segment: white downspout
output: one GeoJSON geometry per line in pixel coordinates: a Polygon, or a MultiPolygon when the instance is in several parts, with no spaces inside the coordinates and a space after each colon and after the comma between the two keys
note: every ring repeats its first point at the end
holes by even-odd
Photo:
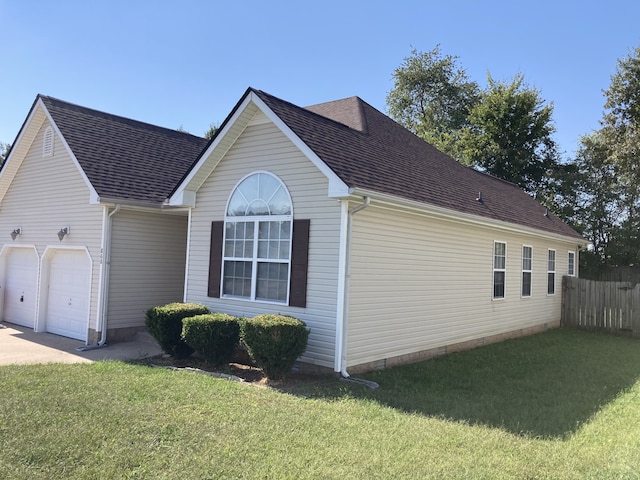
{"type": "Polygon", "coordinates": [[[104,290],[102,294],[103,299],[101,317],[101,338],[98,344],[100,346],[104,345],[106,341],[107,328],[108,296],[109,288],[110,268],[111,246],[112,217],[119,212],[121,208],[121,204],[117,204],[114,210],[108,215],[107,222],[107,231],[105,236],[104,265],[104,269],[103,273],[104,277],[104,290]]]}
{"type": "Polygon", "coordinates": [[[343,267],[344,271],[344,275],[341,311],[338,317],[337,334],[336,347],[337,345],[338,370],[344,378],[349,378],[350,376],[346,369],[347,357],[347,337],[348,317],[349,297],[350,279],[351,257],[351,249],[353,216],[370,205],[370,197],[364,196],[362,204],[348,211],[346,217],[346,235],[344,247],[344,262],[343,267]]]}
{"type": "Polygon", "coordinates": [[[101,332],[101,337],[97,344],[93,345],[87,345],[75,348],[78,351],[85,351],[100,348],[106,346],[107,319],[106,321],[109,283],[109,273],[111,246],[111,229],[112,217],[121,210],[121,204],[116,204],[115,209],[107,215],[108,207],[104,206],[102,242],[101,248],[102,250],[102,256],[100,269],[99,297],[96,330],[101,332]]]}
{"type": "Polygon", "coordinates": [[[109,287],[110,267],[111,245],[112,217],[119,212],[121,208],[121,204],[117,204],[114,210],[109,213],[105,227],[105,234],[103,254],[103,270],[102,274],[103,282],[103,288],[101,294],[102,299],[100,316],[101,338],[97,346],[102,346],[106,343],[107,325],[108,297],[109,287]]]}
{"type": "Polygon", "coordinates": [[[183,302],[187,302],[188,283],[189,275],[189,269],[190,247],[191,238],[192,216],[192,208],[189,208],[188,213],[187,241],[186,249],[185,266],[184,280],[183,297],[183,302]]]}

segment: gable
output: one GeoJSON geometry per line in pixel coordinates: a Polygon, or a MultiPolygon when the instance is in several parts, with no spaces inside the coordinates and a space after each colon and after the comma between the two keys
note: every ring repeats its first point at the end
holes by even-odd
{"type": "Polygon", "coordinates": [[[76,170],[71,175],[76,175],[83,181],[87,191],[86,201],[90,203],[97,203],[97,193],[83,171],[58,128],[40,99],[36,100],[15,141],[9,157],[0,171],[0,202],[2,202],[9,189],[14,182],[26,158],[29,157],[32,163],[38,162],[44,167],[48,175],[60,173],[46,168],[48,159],[55,157],[63,158],[73,164],[76,170]],[[50,149],[49,155],[45,150],[45,143],[50,149]],[[44,139],[46,131],[48,139],[44,139]]]}
{"type": "Polygon", "coordinates": [[[239,136],[259,112],[280,129],[329,180],[328,197],[361,199],[366,196],[372,200],[390,205],[441,212],[471,221],[479,221],[497,225],[508,224],[516,228],[538,231],[582,241],[582,237],[564,222],[550,214],[545,208],[517,186],[460,164],[357,97],[302,108],[261,91],[250,88],[238,103],[208,147],[173,193],[168,204],[194,206],[197,191],[239,136]]]}
{"type": "Polygon", "coordinates": [[[79,164],[102,201],[122,201],[160,206],[187,171],[207,143],[207,139],[186,133],[141,122],[75,105],[51,97],[39,96],[79,164]]]}
{"type": "MultiPolygon", "coordinates": [[[[46,233],[54,233],[63,224],[67,224],[78,214],[85,220],[90,215],[100,224],[100,206],[91,205],[91,197],[95,193],[65,146],[63,139],[53,130],[52,145],[53,154],[49,156],[44,155],[45,145],[45,134],[53,125],[46,119],[34,137],[29,149],[23,158],[2,198],[3,219],[23,226],[31,239],[41,227],[46,233]]],[[[79,223],[74,221],[73,226],[78,228],[79,223]]]]}
{"type": "Polygon", "coordinates": [[[253,91],[249,89],[222,125],[209,145],[203,152],[188,174],[177,187],[169,199],[169,205],[178,205],[195,206],[196,194],[229,150],[249,125],[269,122],[274,124],[326,177],[329,182],[329,188],[328,195],[334,197],[345,196],[349,194],[348,188],[340,178],[276,115],[265,104],[253,91]]]}
{"type": "Polygon", "coordinates": [[[207,143],[206,139],[183,132],[156,126],[101,112],[42,95],[38,95],[15,141],[7,161],[0,172],[0,202],[6,192],[43,123],[47,120],[65,149],[76,165],[91,192],[90,203],[111,202],[126,203],[160,207],[190,167],[207,143]]]}

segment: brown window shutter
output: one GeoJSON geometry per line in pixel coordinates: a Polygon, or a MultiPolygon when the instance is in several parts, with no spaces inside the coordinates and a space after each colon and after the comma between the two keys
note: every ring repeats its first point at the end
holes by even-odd
{"type": "Polygon", "coordinates": [[[211,228],[210,256],[209,263],[208,292],[208,297],[220,298],[222,263],[222,254],[224,221],[213,221],[211,228]]]}
{"type": "Polygon", "coordinates": [[[306,307],[307,279],[308,249],[310,225],[310,220],[307,219],[293,220],[291,269],[289,305],[297,307],[306,307]]]}

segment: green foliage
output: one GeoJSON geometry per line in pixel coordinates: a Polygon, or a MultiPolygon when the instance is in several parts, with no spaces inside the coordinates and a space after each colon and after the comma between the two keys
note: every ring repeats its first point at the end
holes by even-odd
{"type": "Polygon", "coordinates": [[[199,304],[175,302],[162,306],[153,307],[147,310],[145,317],[145,323],[150,333],[156,340],[164,352],[178,358],[185,358],[189,356],[193,353],[193,349],[181,338],[182,332],[182,319],[189,317],[209,313],[209,309],[205,306],[199,304]]]}
{"type": "Polygon", "coordinates": [[[432,51],[420,52],[413,48],[410,56],[405,58],[401,66],[393,72],[394,87],[387,95],[388,112],[393,119],[444,152],[459,160],[458,142],[460,131],[468,125],[468,115],[480,98],[480,90],[476,82],[470,81],[465,70],[457,65],[457,57],[449,55],[442,55],[440,47],[436,46],[432,51]]]}
{"type": "Polygon", "coordinates": [[[626,57],[618,61],[618,69],[612,77],[610,86],[605,92],[605,112],[599,130],[583,137],[573,162],[576,168],[576,174],[570,178],[575,195],[565,197],[567,205],[573,205],[573,214],[569,219],[585,236],[593,246],[592,251],[581,254],[580,276],[591,278],[598,278],[599,273],[612,267],[640,265],[640,176],[640,75],[640,48],[637,48],[626,57]]]}
{"type": "Polygon", "coordinates": [[[211,313],[185,318],[182,321],[182,337],[187,344],[197,352],[201,354],[208,362],[215,366],[218,366],[229,363],[239,340],[239,333],[240,331],[239,320],[234,316],[222,313],[211,313]]]}
{"type": "Polygon", "coordinates": [[[462,163],[478,168],[500,178],[513,182],[546,202],[553,200],[561,188],[558,184],[558,157],[557,147],[551,136],[554,131],[552,119],[553,106],[545,104],[537,90],[525,85],[523,76],[518,73],[510,83],[495,81],[489,74],[487,88],[482,91],[475,81],[471,81],[464,70],[457,65],[457,57],[442,54],[439,46],[425,53],[414,50],[394,72],[394,88],[387,94],[387,105],[390,116],[425,140],[462,163]]]}
{"type": "Polygon", "coordinates": [[[545,104],[537,89],[525,85],[523,75],[517,74],[511,83],[496,81],[489,75],[487,88],[483,92],[481,101],[474,106],[469,115],[470,126],[462,133],[463,156],[466,163],[477,167],[497,177],[514,183],[530,193],[536,194],[544,192],[549,174],[556,165],[558,157],[556,144],[551,137],[554,131],[552,117],[553,107],[545,104]]]}
{"type": "Polygon", "coordinates": [[[11,145],[0,142],[0,165],[1,167],[6,158],[11,147],[11,145]]]}
{"type": "Polygon", "coordinates": [[[209,128],[205,133],[204,137],[209,140],[210,140],[214,137],[217,132],[219,128],[219,124],[211,123],[209,128]]]}
{"type": "Polygon", "coordinates": [[[241,337],[252,359],[263,371],[270,380],[281,380],[290,372],[297,358],[301,356],[306,349],[309,333],[304,322],[292,317],[281,315],[263,314],[243,321],[241,325],[241,337]]]}

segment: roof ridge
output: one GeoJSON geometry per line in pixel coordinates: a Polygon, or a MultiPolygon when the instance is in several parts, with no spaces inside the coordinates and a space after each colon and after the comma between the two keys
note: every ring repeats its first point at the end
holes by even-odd
{"type": "Polygon", "coordinates": [[[71,107],[95,116],[101,116],[106,118],[110,118],[127,122],[127,123],[150,127],[159,130],[163,130],[169,132],[174,132],[181,135],[186,135],[200,139],[205,137],[193,134],[189,132],[178,130],[139,120],[128,117],[122,115],[114,114],[93,108],[81,105],[44,94],[37,94],[38,99],[48,100],[62,104],[61,106],[71,107]]]}
{"type": "MultiPolygon", "coordinates": [[[[370,133],[369,126],[365,110],[363,104],[369,105],[358,96],[351,96],[340,99],[311,105],[304,107],[293,105],[297,108],[302,108],[307,111],[336,123],[343,125],[357,132],[367,135],[370,133]],[[339,112],[329,107],[334,106],[344,106],[349,102],[355,102],[357,111],[357,119],[348,119],[344,116],[345,112],[339,112]]],[[[348,113],[352,113],[352,110],[348,110],[348,113]]]]}

